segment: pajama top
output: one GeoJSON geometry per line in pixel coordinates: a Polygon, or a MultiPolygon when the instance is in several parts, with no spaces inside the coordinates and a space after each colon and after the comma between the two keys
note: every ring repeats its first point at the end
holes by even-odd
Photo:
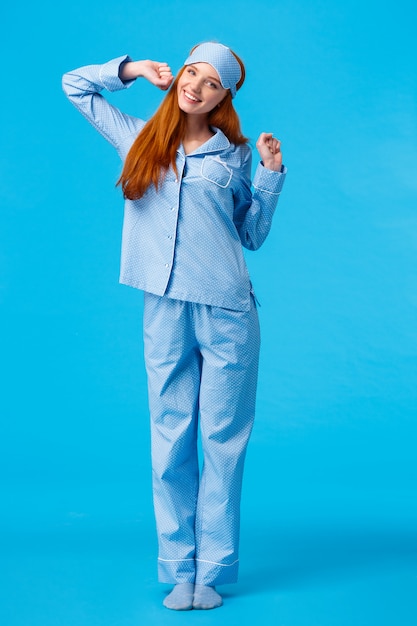
{"type": "MultiPolygon", "coordinates": [[[[177,151],[176,164],[179,176],[170,167],[157,192],[152,184],[139,200],[126,199],[123,225],[120,278],[121,283],[161,296],[242,311],[250,310],[251,284],[242,247],[254,250],[261,246],[269,232],[274,212],[287,170],[284,166],[281,172],[273,172],[259,163],[251,186],[251,149],[246,145],[237,146],[231,143],[221,130],[213,127],[214,136],[187,156],[181,144],[177,151]]],[[[117,150],[123,162],[132,144],[145,123],[142,119],[125,114],[106,100],[100,93],[104,89],[114,91],[131,86],[134,81],[122,82],[118,76],[120,65],[130,60],[130,56],[124,55],[102,65],[89,65],[67,73],[63,78],[63,88],[68,98],[89,121],[117,150]]]]}

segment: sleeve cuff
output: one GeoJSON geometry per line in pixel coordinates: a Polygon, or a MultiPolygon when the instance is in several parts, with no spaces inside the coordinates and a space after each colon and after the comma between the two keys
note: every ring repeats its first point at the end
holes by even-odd
{"type": "Polygon", "coordinates": [[[133,60],[127,55],[123,55],[112,60],[102,65],[99,74],[100,80],[104,88],[111,92],[116,91],[130,87],[135,82],[134,80],[123,82],[119,77],[119,71],[120,67],[123,63],[133,60]]]}
{"type": "Polygon", "coordinates": [[[262,162],[258,165],[252,184],[255,189],[269,193],[278,195],[281,191],[286,178],[287,168],[283,165],[280,172],[275,171],[265,168],[262,162]]]}

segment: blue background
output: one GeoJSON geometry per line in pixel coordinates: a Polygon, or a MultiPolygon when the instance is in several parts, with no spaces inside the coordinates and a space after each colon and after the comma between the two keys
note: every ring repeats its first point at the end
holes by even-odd
{"type": "MultiPolygon", "coordinates": [[[[1,419],[0,620],[6,626],[127,626],[132,624],[210,623],[320,626],[416,624],[417,548],[416,448],[417,430],[417,149],[416,6],[414,2],[271,0],[206,2],[74,0],[70,3],[10,3],[3,9],[0,182],[1,419]],[[176,614],[160,605],[168,587],[156,583],[156,547],[150,484],[149,436],[141,332],[141,293],[117,284],[123,199],[113,185],[121,169],[116,153],[65,100],[60,87],[61,73],[87,63],[100,63],[124,53],[169,62],[175,73],[195,42],[215,38],[237,50],[247,65],[247,82],[235,101],[245,134],[254,142],[262,130],[279,136],[289,173],[269,239],[258,252],[246,255],[259,300],[263,339],[257,420],[248,456],[244,484],[240,583],[223,588],[226,605],[219,611],[176,614]]],[[[144,81],[125,92],[109,96],[122,110],[147,118],[164,95],[144,81]]]]}

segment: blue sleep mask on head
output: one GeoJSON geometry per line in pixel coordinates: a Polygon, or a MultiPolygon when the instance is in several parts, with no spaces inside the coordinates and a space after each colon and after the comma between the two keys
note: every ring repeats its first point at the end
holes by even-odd
{"type": "Polygon", "coordinates": [[[233,99],[236,94],[236,85],[241,77],[241,68],[236,58],[229,48],[221,44],[211,42],[207,42],[197,46],[190,56],[185,60],[184,65],[189,65],[201,62],[209,63],[217,72],[223,88],[230,90],[233,99]]]}

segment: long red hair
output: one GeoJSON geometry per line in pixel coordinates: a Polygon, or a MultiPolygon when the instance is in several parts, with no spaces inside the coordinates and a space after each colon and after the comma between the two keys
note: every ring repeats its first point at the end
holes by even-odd
{"type": "MultiPolygon", "coordinates": [[[[136,200],[143,196],[148,187],[152,184],[158,189],[158,185],[171,165],[177,175],[176,160],[176,151],[185,135],[186,127],[186,114],[178,107],[177,88],[177,83],[185,69],[185,65],[178,74],[165,98],[156,112],[143,128],[133,143],[127,155],[122,172],[117,184],[122,186],[124,197],[132,200],[136,200]]],[[[210,112],[208,118],[209,125],[221,129],[231,143],[238,145],[245,144],[248,140],[241,133],[239,118],[233,106],[229,90],[221,103],[210,112]]],[[[243,63],[239,57],[233,52],[241,67],[241,77],[236,86],[238,90],[242,85],[245,78],[245,69],[243,63]]]]}

